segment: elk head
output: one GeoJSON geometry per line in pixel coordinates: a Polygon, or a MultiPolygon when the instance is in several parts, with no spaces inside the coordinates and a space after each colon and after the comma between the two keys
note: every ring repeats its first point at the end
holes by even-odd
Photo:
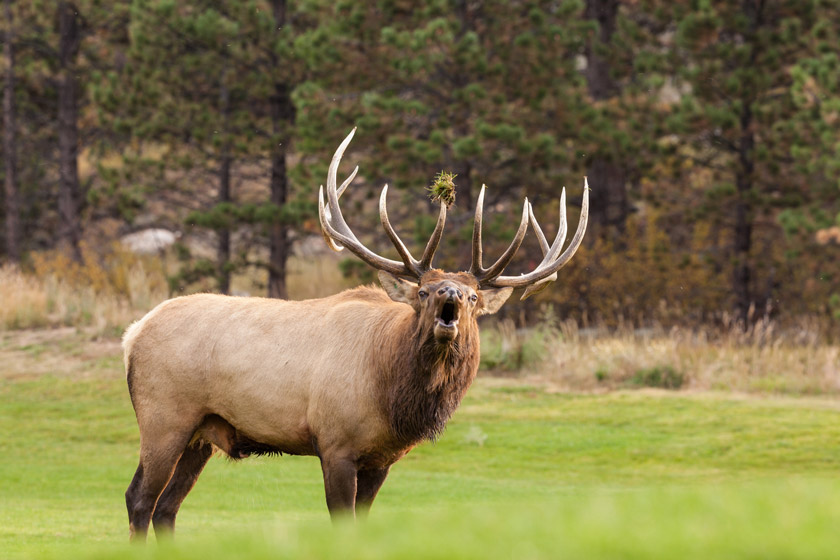
{"type": "Polygon", "coordinates": [[[463,328],[471,326],[477,317],[484,314],[495,313],[510,296],[513,288],[480,289],[475,277],[468,273],[448,273],[433,269],[424,273],[416,283],[399,278],[383,271],[379,271],[380,282],[385,290],[394,301],[407,303],[413,307],[421,319],[420,324],[425,325],[437,342],[444,344],[456,339],[463,328]]]}
{"type": "Polygon", "coordinates": [[[471,266],[468,272],[448,273],[432,268],[432,261],[441,239],[446,218],[447,206],[441,203],[437,224],[419,260],[414,258],[394,230],[388,217],[386,204],[388,185],[383,187],[379,202],[380,219],[387,235],[395,246],[401,261],[384,258],[365,247],[348,227],[339,207],[338,200],[358,172],[358,166],[341,185],[337,187],[337,171],[342,156],[355,132],[355,127],[337,149],[329,166],[325,202],[323,185],[319,191],[319,215],[324,236],[330,248],[339,251],[346,247],[363,261],[378,270],[380,282],[392,300],[411,305],[439,343],[448,343],[458,338],[460,326],[473,323],[479,315],[495,313],[509,297],[515,287],[525,287],[524,299],[542,290],[557,279],[557,273],[573,256],[581,244],[588,220],[589,188],[586,180],[578,229],[569,246],[561,253],[567,232],[565,189],[561,192],[559,228],[553,243],[549,244],[534,215],[531,204],[525,199],[519,227],[509,247],[490,267],[483,267],[482,244],[482,220],[485,189],[483,185],[477,200],[474,222],[471,266]],[[517,276],[502,276],[504,270],[514,257],[524,239],[529,222],[535,230],[544,258],[533,271],[517,276]]]}

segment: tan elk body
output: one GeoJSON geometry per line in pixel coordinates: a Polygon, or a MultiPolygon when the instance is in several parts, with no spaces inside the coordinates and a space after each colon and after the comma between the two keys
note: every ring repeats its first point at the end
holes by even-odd
{"type": "Polygon", "coordinates": [[[361,245],[342,217],[337,201],[357,171],[338,188],[336,178],[340,157],[353,135],[352,131],[337,150],[328,173],[326,204],[320,195],[320,218],[328,243],[335,249],[345,247],[379,271],[383,289],[363,286],[321,299],[293,301],[200,294],[172,299],[159,305],[127,330],[124,339],[127,380],[141,435],[139,467],[125,495],[132,537],[144,538],[152,520],[157,531],[171,529],[180,506],[216,446],[236,460],[253,454],[282,453],[319,456],[322,466],[328,508],[332,514],[366,512],[393,464],[420,442],[438,435],[475,377],[479,359],[478,315],[497,312],[515,287],[527,287],[526,296],[548,285],[580,245],[586,224],[588,195],[585,189],[579,228],[569,247],[561,254],[566,232],[564,195],[561,199],[561,222],[556,241],[549,247],[526,200],[518,233],[508,249],[494,265],[485,269],[481,262],[481,224],[483,188],[476,209],[472,266],[470,272],[448,273],[430,267],[445,223],[446,207],[442,205],[437,227],[419,262],[412,257],[391,227],[385,206],[387,185],[380,200],[380,213],[384,228],[400,254],[402,262],[382,258],[361,245]],[[501,274],[522,242],[529,221],[534,227],[544,254],[543,262],[530,274],[506,277],[501,274]]]}

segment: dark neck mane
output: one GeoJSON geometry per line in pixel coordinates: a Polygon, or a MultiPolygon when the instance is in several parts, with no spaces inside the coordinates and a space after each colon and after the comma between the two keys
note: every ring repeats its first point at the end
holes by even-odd
{"type": "Polygon", "coordinates": [[[416,318],[406,333],[405,344],[400,345],[402,353],[392,357],[389,370],[386,374],[388,381],[385,387],[388,418],[394,436],[402,444],[413,444],[425,439],[433,439],[442,433],[446,423],[459,404],[475,377],[479,361],[479,349],[477,325],[468,326],[451,344],[439,345],[429,329],[424,329],[416,318]]]}

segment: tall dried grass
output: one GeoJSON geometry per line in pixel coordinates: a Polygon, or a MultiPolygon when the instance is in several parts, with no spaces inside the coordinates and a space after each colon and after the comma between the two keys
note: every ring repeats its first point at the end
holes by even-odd
{"type": "Polygon", "coordinates": [[[290,298],[296,300],[310,299],[324,297],[337,293],[342,290],[353,287],[358,284],[354,279],[343,277],[338,264],[340,259],[334,253],[310,258],[295,256],[291,257],[288,262],[287,287],[290,298]]]}
{"type": "Polygon", "coordinates": [[[0,327],[7,329],[36,328],[48,325],[47,315],[48,299],[46,292],[38,279],[32,276],[22,274],[18,268],[10,265],[0,267],[0,327]]]}
{"type": "MultiPolygon", "coordinates": [[[[57,251],[35,253],[30,256],[31,261],[25,270],[11,265],[0,267],[0,329],[26,329],[62,326],[89,327],[104,333],[110,331],[116,333],[159,303],[171,296],[168,285],[167,271],[177,266],[175,260],[164,256],[138,256],[115,244],[96,251],[83,245],[81,262],[74,261],[64,253],[57,251]]],[[[326,296],[352,286],[352,281],[342,277],[334,258],[309,258],[293,257],[289,260],[288,289],[292,299],[306,299],[326,296]]],[[[234,294],[263,294],[266,281],[265,270],[242,271],[233,278],[234,294]]]]}
{"type": "Polygon", "coordinates": [[[659,328],[630,330],[582,329],[572,320],[553,325],[549,322],[535,329],[514,329],[504,324],[485,329],[483,355],[498,355],[505,347],[508,354],[528,354],[510,361],[525,365],[520,368],[505,368],[505,360],[496,358],[482,363],[493,374],[509,375],[514,371],[516,375],[533,383],[546,383],[560,390],[598,391],[645,386],[693,390],[720,390],[755,393],[804,394],[817,395],[840,394],[840,346],[825,341],[820,334],[815,321],[805,319],[799,326],[782,330],[770,320],[761,321],[747,331],[735,327],[722,330],[717,327],[687,329],[675,328],[667,330],[659,328]]]}
{"type": "Polygon", "coordinates": [[[99,255],[85,246],[81,262],[76,262],[59,252],[36,253],[31,256],[31,268],[25,271],[16,266],[6,265],[0,269],[0,329],[21,329],[66,326],[89,327],[103,333],[110,331],[117,332],[168,295],[166,279],[162,264],[153,259],[135,256],[114,246],[99,255]]]}

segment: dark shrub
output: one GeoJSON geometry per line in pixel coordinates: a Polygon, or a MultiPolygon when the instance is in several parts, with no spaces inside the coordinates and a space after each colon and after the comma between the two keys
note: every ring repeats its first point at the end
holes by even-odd
{"type": "Polygon", "coordinates": [[[643,387],[652,387],[675,390],[681,388],[684,382],[684,376],[680,373],[670,366],[658,366],[651,368],[639,370],[629,379],[631,385],[643,387]]]}

